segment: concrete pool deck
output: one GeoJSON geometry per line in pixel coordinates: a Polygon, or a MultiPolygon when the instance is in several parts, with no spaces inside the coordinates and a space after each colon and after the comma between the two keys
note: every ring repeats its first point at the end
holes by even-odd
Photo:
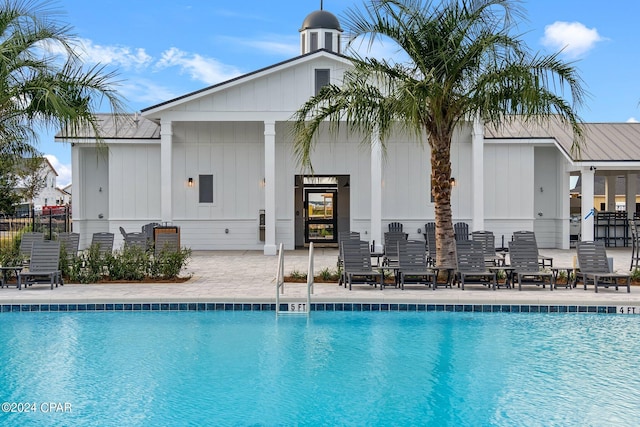
{"type": "MultiPolygon", "coordinates": [[[[184,283],[137,283],[69,284],[51,290],[48,285],[35,285],[18,291],[14,286],[0,289],[0,304],[80,304],[103,303],[198,303],[213,302],[236,303],[274,303],[276,298],[275,281],[278,260],[277,256],[265,256],[259,251],[194,251],[190,262],[184,272],[192,277],[184,283]]],[[[580,286],[572,289],[562,286],[551,292],[548,287],[525,286],[522,290],[502,288],[494,291],[482,286],[468,285],[464,291],[458,288],[440,288],[433,290],[421,285],[408,286],[403,290],[388,286],[383,290],[364,285],[353,286],[351,291],[334,283],[315,283],[311,303],[409,303],[432,304],[494,304],[640,306],[640,286],[632,286],[630,294],[623,287],[616,291],[612,288],[601,289],[596,293],[591,285],[586,291],[580,286]]],[[[308,266],[308,250],[303,250],[285,251],[284,260],[284,274],[294,271],[306,273],[308,266]]],[[[316,248],[314,262],[316,273],[325,268],[336,270],[337,248],[316,248]]],[[[631,256],[631,248],[607,248],[607,255],[614,258],[614,269],[621,272],[628,272],[631,256]]],[[[284,293],[280,297],[281,303],[294,302],[303,302],[306,297],[306,283],[286,283],[284,293]]],[[[572,265],[575,249],[566,250],[542,249],[539,253],[553,257],[554,267],[568,267],[572,265]]]]}

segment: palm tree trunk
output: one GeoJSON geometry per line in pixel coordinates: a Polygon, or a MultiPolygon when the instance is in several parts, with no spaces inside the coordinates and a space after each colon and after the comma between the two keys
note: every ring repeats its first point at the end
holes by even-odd
{"type": "Polygon", "coordinates": [[[435,204],[436,244],[436,263],[438,266],[455,267],[456,261],[454,233],[452,217],[451,200],[451,173],[450,150],[452,135],[448,133],[439,134],[429,133],[429,144],[431,148],[431,189],[435,204]]]}

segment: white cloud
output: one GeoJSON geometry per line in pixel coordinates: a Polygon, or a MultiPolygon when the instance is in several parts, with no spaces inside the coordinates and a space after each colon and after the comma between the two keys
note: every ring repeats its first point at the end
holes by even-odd
{"type": "Polygon", "coordinates": [[[184,92],[177,93],[162,85],[150,80],[143,78],[138,78],[134,76],[120,82],[118,86],[118,91],[128,100],[134,101],[138,103],[150,104],[154,104],[178,97],[184,92]]]}
{"type": "Polygon", "coordinates": [[[557,21],[552,24],[545,27],[545,33],[542,42],[544,46],[557,50],[562,50],[565,55],[574,58],[581,56],[593,48],[597,42],[605,40],[595,28],[587,28],[584,24],[577,22],[567,22],[557,21]]]}
{"type": "Polygon", "coordinates": [[[177,48],[171,48],[162,53],[161,58],[155,65],[157,69],[162,69],[170,67],[179,67],[180,71],[188,73],[192,79],[201,81],[207,84],[213,84],[228,80],[242,74],[239,69],[233,66],[226,65],[212,58],[208,58],[201,55],[183,51],[177,48]]]}
{"type": "Polygon", "coordinates": [[[629,117],[631,118],[627,119],[627,123],[638,123],[639,121],[634,117],[629,117]]]}
{"type": "MultiPolygon", "coordinates": [[[[78,39],[78,49],[75,50],[77,55],[86,63],[91,64],[96,64],[111,65],[120,67],[124,69],[142,69],[148,67],[151,63],[153,59],[149,54],[147,54],[144,48],[134,48],[126,46],[114,46],[94,44],[93,40],[85,39],[78,39]]],[[[61,46],[57,45],[49,46],[49,52],[63,53],[61,46]]]]}
{"type": "Polygon", "coordinates": [[[71,183],[72,172],[71,165],[61,163],[55,155],[45,154],[44,157],[48,159],[51,164],[58,174],[56,181],[57,187],[62,188],[71,183]]]}

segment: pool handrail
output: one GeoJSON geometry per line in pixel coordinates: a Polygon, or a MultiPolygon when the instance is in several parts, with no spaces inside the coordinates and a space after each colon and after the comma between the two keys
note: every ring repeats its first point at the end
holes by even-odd
{"type": "MultiPolygon", "coordinates": [[[[314,247],[312,241],[309,246],[309,255],[307,281],[307,293],[305,309],[304,311],[286,311],[287,314],[295,313],[306,314],[310,314],[311,304],[311,295],[314,291],[314,247]]],[[[276,305],[275,310],[277,315],[281,313],[280,308],[280,293],[284,294],[284,257],[283,244],[280,242],[278,253],[278,264],[276,276],[276,305]]]]}

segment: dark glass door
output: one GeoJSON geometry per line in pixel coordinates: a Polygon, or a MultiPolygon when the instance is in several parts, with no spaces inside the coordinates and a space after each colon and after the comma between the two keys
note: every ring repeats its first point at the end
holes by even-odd
{"type": "Polygon", "coordinates": [[[312,242],[317,243],[337,243],[337,191],[332,189],[311,189],[305,189],[305,209],[306,213],[305,222],[305,237],[306,243],[312,242]]]}

